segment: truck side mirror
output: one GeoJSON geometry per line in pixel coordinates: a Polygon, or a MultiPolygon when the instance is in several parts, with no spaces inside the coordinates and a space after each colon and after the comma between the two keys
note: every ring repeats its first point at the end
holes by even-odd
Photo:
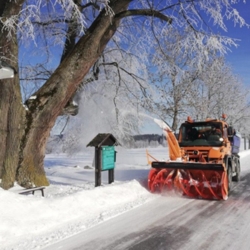
{"type": "Polygon", "coordinates": [[[228,136],[231,137],[235,135],[235,129],[233,127],[229,126],[228,129],[228,136]]]}
{"type": "Polygon", "coordinates": [[[178,141],[179,135],[179,133],[174,133],[175,136],[178,141]]]}

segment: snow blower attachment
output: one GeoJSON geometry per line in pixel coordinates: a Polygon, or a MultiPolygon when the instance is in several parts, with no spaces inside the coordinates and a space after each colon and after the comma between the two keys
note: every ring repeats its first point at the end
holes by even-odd
{"type": "Polygon", "coordinates": [[[189,116],[187,121],[180,126],[179,134],[177,139],[173,132],[164,122],[157,120],[154,121],[163,128],[166,134],[169,150],[169,161],[155,161],[155,158],[148,154],[147,157],[152,157],[151,168],[148,178],[148,187],[151,192],[164,192],[170,190],[177,190],[189,197],[196,198],[226,200],[232,185],[232,181],[239,181],[240,177],[240,166],[239,155],[240,137],[236,135],[234,129],[225,122],[225,115],[222,120],[212,119],[207,119],[204,121],[194,122],[189,116]]]}

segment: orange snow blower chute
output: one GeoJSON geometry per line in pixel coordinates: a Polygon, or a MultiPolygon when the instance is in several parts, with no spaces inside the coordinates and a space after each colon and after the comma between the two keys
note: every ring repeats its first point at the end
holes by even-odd
{"type": "Polygon", "coordinates": [[[210,119],[203,121],[195,122],[188,117],[187,121],[181,125],[179,132],[178,140],[171,129],[163,122],[155,119],[156,123],[161,126],[166,133],[169,151],[169,161],[156,161],[147,151],[147,158],[152,157],[151,168],[148,178],[148,187],[151,192],[166,192],[169,190],[177,190],[188,197],[208,199],[221,199],[226,200],[232,185],[232,181],[239,181],[240,175],[239,151],[240,139],[235,133],[233,129],[224,120],[210,119]]]}

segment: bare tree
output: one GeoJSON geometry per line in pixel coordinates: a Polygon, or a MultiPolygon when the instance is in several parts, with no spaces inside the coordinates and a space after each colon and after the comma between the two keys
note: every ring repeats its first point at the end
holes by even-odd
{"type": "Polygon", "coordinates": [[[176,130],[178,126],[187,116],[191,116],[197,120],[203,120],[209,117],[216,118],[220,118],[223,112],[228,115],[228,120],[233,121],[237,127],[239,122],[247,121],[245,113],[248,108],[248,104],[249,91],[246,90],[238,78],[232,74],[232,69],[224,63],[224,57],[218,56],[217,52],[205,47],[201,50],[196,52],[195,56],[191,56],[193,51],[183,53],[183,48],[177,42],[185,39],[184,33],[180,35],[176,34],[173,39],[174,43],[166,46],[165,50],[161,49],[161,53],[157,54],[156,59],[159,71],[158,88],[160,92],[159,100],[156,106],[159,116],[171,123],[173,129],[176,130]]]}
{"type": "Polygon", "coordinates": [[[227,117],[228,121],[233,122],[236,127],[240,122],[243,123],[248,119],[245,113],[249,106],[248,104],[249,92],[243,85],[237,77],[232,73],[232,69],[227,65],[225,63],[223,58],[217,57],[203,65],[203,68],[199,76],[199,81],[196,82],[193,87],[197,90],[188,97],[189,101],[189,107],[191,107],[192,113],[194,118],[199,119],[204,119],[208,117],[216,118],[220,118],[223,113],[227,114],[228,118],[227,117]]]}

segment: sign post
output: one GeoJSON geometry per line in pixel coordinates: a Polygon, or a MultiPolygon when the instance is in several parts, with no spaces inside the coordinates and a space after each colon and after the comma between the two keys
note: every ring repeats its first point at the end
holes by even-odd
{"type": "Polygon", "coordinates": [[[95,187],[100,186],[101,184],[101,148],[97,147],[95,147],[95,187]]]}
{"type": "Polygon", "coordinates": [[[120,145],[112,134],[99,134],[86,146],[94,146],[95,148],[95,185],[96,187],[101,185],[101,172],[104,171],[108,171],[108,180],[110,185],[114,180],[114,171],[116,159],[116,153],[114,145],[120,145]]]}

